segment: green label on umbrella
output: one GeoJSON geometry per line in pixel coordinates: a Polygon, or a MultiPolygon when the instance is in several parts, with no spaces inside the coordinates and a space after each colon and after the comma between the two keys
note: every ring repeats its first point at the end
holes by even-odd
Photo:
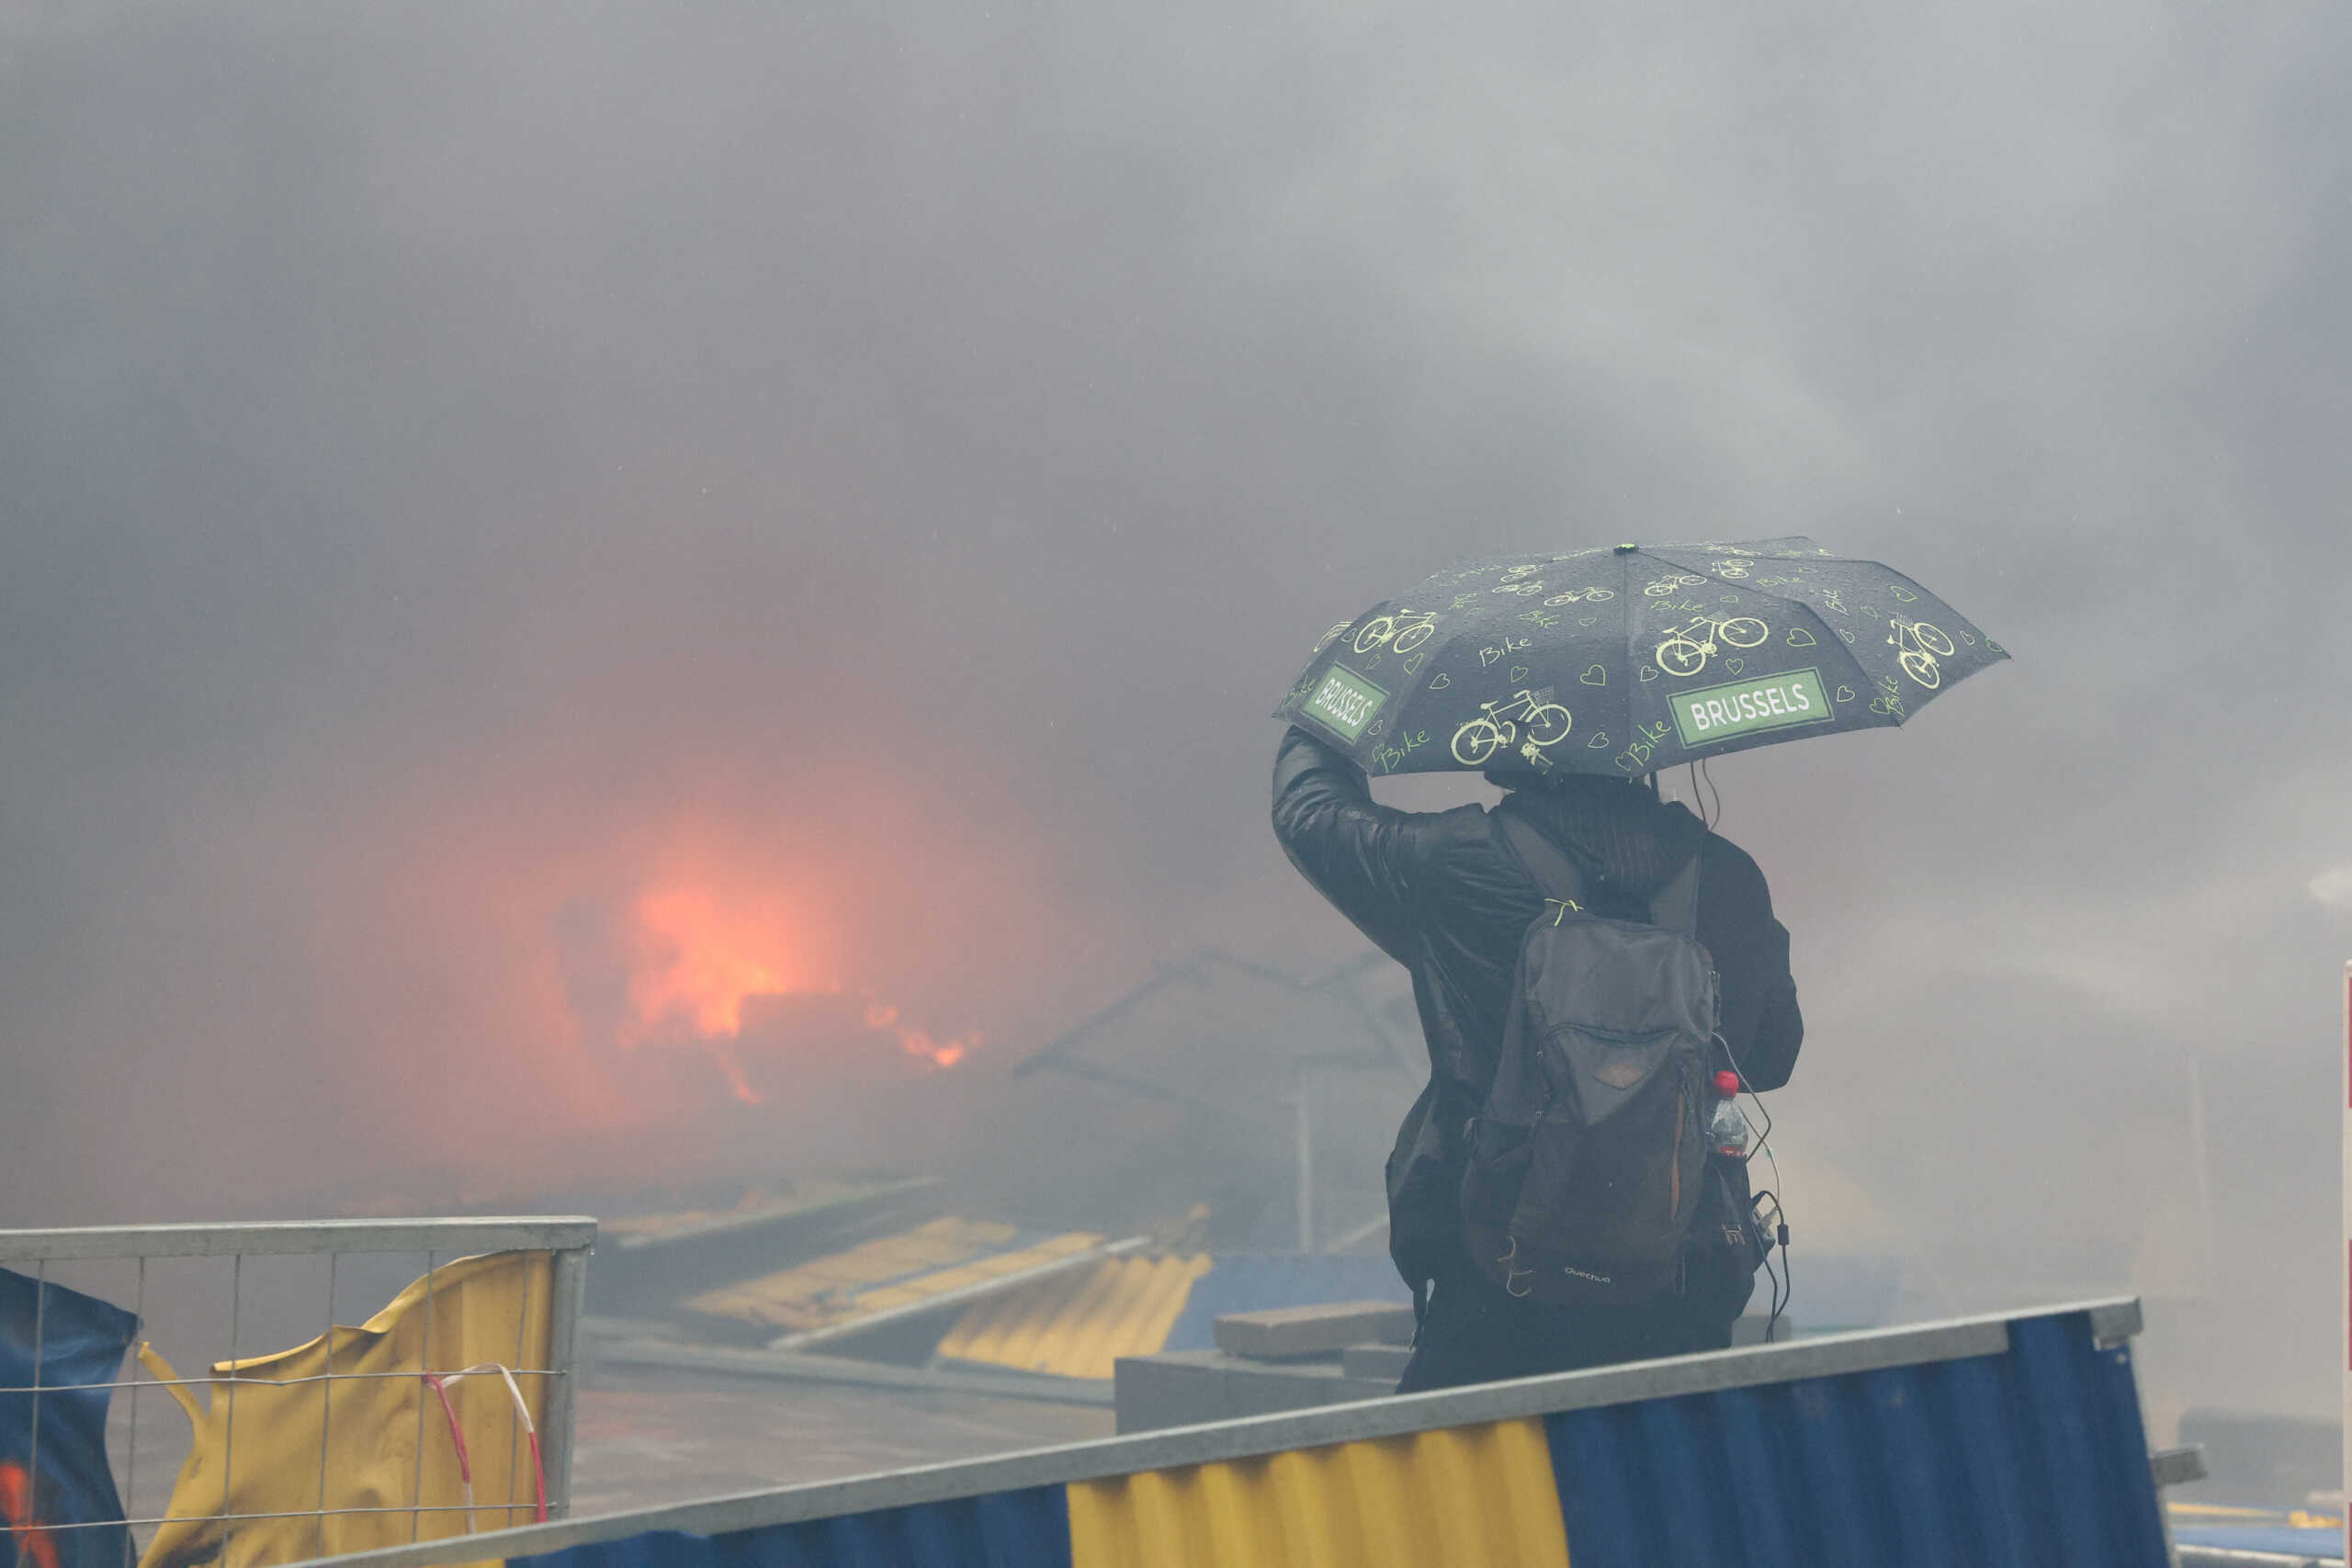
{"type": "Polygon", "coordinates": [[[1827,721],[1834,716],[1816,669],[1808,668],[1761,678],[1674,694],[1670,701],[1678,728],[1685,746],[1702,746],[1761,730],[1827,721]]]}
{"type": "Polygon", "coordinates": [[[1329,669],[1304,707],[1304,712],[1352,744],[1386,702],[1388,693],[1349,670],[1336,664],[1329,669]]]}

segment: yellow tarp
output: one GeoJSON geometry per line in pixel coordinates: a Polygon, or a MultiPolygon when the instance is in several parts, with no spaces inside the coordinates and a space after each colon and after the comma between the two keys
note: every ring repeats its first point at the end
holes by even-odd
{"type": "MultiPolygon", "coordinates": [[[[334,1326],[327,1336],[276,1355],[214,1364],[209,1409],[174,1387],[195,1428],[194,1444],[141,1568],[250,1568],[463,1533],[469,1529],[458,1462],[441,1403],[417,1374],[424,1368],[443,1375],[489,1361],[524,1369],[548,1367],[550,1254],[521,1251],[456,1260],[417,1280],[361,1327],[334,1326]],[[313,1382],[330,1370],[338,1374],[395,1374],[313,1382]],[[296,1515],[230,1521],[221,1515],[296,1515]],[[392,1512],[317,1513],[322,1508],[392,1512]]],[[[534,1518],[534,1474],[529,1448],[503,1380],[492,1374],[469,1377],[449,1391],[471,1459],[477,1525],[485,1530],[534,1518]]],[[[545,1410],[548,1378],[517,1378],[536,1424],[545,1410]]],[[[150,1348],[141,1358],[160,1377],[175,1376],[150,1348]]]]}

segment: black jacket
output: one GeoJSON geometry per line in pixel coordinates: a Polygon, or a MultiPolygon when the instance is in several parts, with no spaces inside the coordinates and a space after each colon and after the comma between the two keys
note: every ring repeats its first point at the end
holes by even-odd
{"type": "MultiPolygon", "coordinates": [[[[1277,838],[1298,870],[1367,936],[1409,970],[1436,1083],[1474,1105],[1483,1097],[1504,1032],[1517,956],[1526,930],[1543,908],[1543,894],[1503,838],[1497,815],[1474,804],[1438,813],[1410,813],[1375,804],[1359,767],[1302,729],[1293,727],[1283,739],[1274,772],[1272,818],[1277,838]]],[[[1610,778],[1573,775],[1513,792],[1507,808],[1521,813],[1617,897],[1594,893],[1597,911],[1645,919],[1647,899],[1686,863],[1694,846],[1702,855],[1698,932],[1720,976],[1723,1038],[1751,1087],[1777,1089],[1790,1077],[1803,1033],[1784,928],[1774,919],[1765,878],[1749,855],[1705,828],[1679,803],[1661,803],[1639,784],[1610,778]]]]}

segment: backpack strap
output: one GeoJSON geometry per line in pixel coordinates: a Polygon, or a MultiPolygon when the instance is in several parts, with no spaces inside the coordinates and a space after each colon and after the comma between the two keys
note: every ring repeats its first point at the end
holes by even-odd
{"type": "Polygon", "coordinates": [[[1662,888],[1651,902],[1651,922],[1655,925],[1678,929],[1696,941],[1698,927],[1698,899],[1701,863],[1703,853],[1703,840],[1679,872],[1662,888]]]}
{"type": "Polygon", "coordinates": [[[1532,823],[1505,807],[1496,810],[1502,825],[1505,840],[1544,897],[1547,905],[1564,905],[1566,909],[1582,910],[1589,897],[1587,879],[1570,858],[1532,823]]]}

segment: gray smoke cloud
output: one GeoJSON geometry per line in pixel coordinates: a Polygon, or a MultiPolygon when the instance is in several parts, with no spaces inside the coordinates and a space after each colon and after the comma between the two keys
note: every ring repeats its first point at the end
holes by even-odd
{"type": "MultiPolygon", "coordinates": [[[[1263,825],[1270,707],[1321,629],[1464,552],[1796,532],[1915,574],[2016,652],[1904,729],[1750,753],[1716,769],[1729,832],[1759,858],[1792,931],[1812,1037],[1779,1114],[1792,1211],[1817,1247],[1904,1251],[1955,1307],[2072,1277],[2215,1302],[2212,1345],[2174,1352],[2178,1398],[2324,1409],[2333,1349],[2336,967],[2348,947],[2344,705],[2350,252],[2342,7],[2129,7],[2059,8],[1235,6],[17,8],[0,27],[0,1220],[22,1224],[221,1213],[584,1126],[625,1127],[634,1068],[547,1023],[618,1005],[569,958],[677,855],[803,888],[868,987],[1003,1063],[1199,940],[1311,969],[1357,945],[1280,862],[1263,825]]],[[[1408,804],[1467,797],[1444,782],[1396,786],[1408,804]]]]}

